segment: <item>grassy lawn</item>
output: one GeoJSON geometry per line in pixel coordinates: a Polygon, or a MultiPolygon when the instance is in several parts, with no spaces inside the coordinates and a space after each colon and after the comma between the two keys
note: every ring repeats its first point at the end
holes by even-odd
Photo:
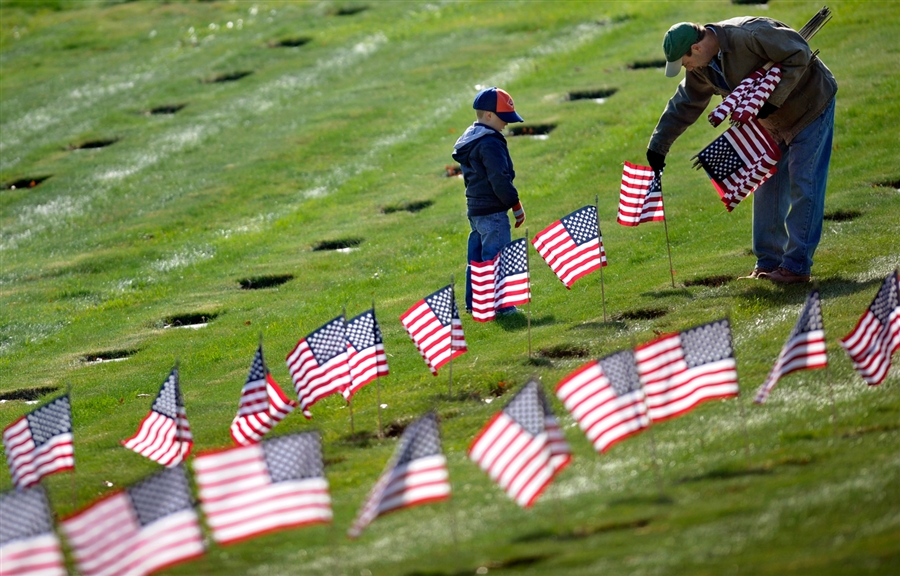
{"type": "MultiPolygon", "coordinates": [[[[835,18],[811,42],[840,83],[825,225],[813,272],[821,291],[830,368],[784,377],[763,407],[751,403],[796,320],[809,289],[735,279],[751,270],[749,201],[728,214],[703,173],[692,170],[690,159],[720,133],[701,120],[677,140],[663,182],[676,286],[672,288],[662,222],[626,229],[615,222],[623,160],[642,163],[649,135],[678,81],[640,63],[660,59],[663,32],[678,21],[710,22],[745,14],[770,16],[799,29],[822,4],[774,0],[767,5],[736,6],[725,0],[702,2],[161,2],[0,0],[0,395],[0,428],[71,387],[77,471],[45,479],[54,510],[63,516],[159,468],[118,443],[133,434],[176,360],[197,452],[230,445],[228,428],[261,333],[269,368],[287,392],[292,388],[283,356],[306,334],[345,310],[353,317],[375,302],[392,373],[380,383],[385,422],[403,425],[431,408],[439,412],[454,498],[449,502],[402,511],[375,521],[357,542],[343,535],[396,445],[396,438],[377,439],[377,391],[371,385],[354,397],[354,435],[345,402],[332,396],[313,407],[313,421],[293,413],[272,434],[317,429],[322,435],[335,516],[334,524],[276,533],[225,548],[210,544],[206,558],[168,570],[173,574],[459,575],[464,574],[900,574],[900,371],[895,367],[880,388],[866,388],[836,340],[852,330],[886,275],[900,264],[900,151],[895,124],[900,115],[900,3],[830,2],[835,18]],[[726,315],[732,322],[742,397],[705,405],[597,455],[556,398],[551,399],[576,456],[532,509],[520,510],[464,454],[473,437],[506,399],[490,395],[500,382],[514,389],[536,375],[546,391],[587,360],[726,315]],[[531,360],[524,317],[483,324],[462,318],[469,352],[453,362],[453,398],[444,372],[433,378],[398,320],[407,307],[456,278],[460,302],[468,231],[462,180],[444,176],[454,142],[475,117],[470,105],[479,85],[508,89],[527,125],[554,124],[548,138],[509,138],[530,236],[597,197],[609,265],[603,273],[608,320],[603,317],[599,274],[588,275],[567,291],[532,250],[531,360]],[[615,89],[603,103],[568,99],[569,92],[615,89]],[[281,277],[283,284],[243,290],[241,281],[281,277]],[[353,246],[342,251],[314,249],[323,242],[353,246]],[[835,399],[838,433],[832,431],[830,390],[835,399]],[[207,321],[197,329],[178,327],[194,318],[207,321]]],[[[12,487],[4,471],[0,490],[12,487]]]]}

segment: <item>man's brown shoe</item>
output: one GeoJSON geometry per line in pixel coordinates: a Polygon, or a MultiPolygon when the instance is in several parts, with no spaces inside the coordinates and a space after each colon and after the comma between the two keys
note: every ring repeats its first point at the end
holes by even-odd
{"type": "Polygon", "coordinates": [[[761,275],[770,273],[773,271],[770,269],[758,267],[755,267],[751,273],[747,276],[738,277],[741,279],[757,279],[761,277],[761,275]]]}
{"type": "Polygon", "coordinates": [[[764,278],[773,282],[780,284],[808,283],[810,280],[810,275],[801,275],[790,271],[782,267],[778,267],[777,269],[771,272],[760,274],[759,278],[764,278]]]}

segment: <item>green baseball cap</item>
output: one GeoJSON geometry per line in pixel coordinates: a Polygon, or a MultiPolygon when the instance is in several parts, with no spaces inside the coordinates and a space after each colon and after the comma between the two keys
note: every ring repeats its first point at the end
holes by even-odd
{"type": "Polygon", "coordinates": [[[692,45],[698,41],[698,35],[693,24],[688,22],[682,22],[672,26],[665,35],[663,43],[663,47],[667,63],[665,72],[667,77],[673,77],[678,75],[681,69],[681,59],[685,56],[692,45]]]}

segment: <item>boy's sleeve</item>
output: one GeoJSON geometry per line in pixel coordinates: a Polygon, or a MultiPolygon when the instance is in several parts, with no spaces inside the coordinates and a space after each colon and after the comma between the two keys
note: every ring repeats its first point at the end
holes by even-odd
{"type": "Polygon", "coordinates": [[[481,158],[486,170],[487,175],[495,194],[508,209],[520,202],[517,190],[513,184],[514,173],[509,158],[508,154],[501,143],[492,139],[480,145],[481,158]]]}

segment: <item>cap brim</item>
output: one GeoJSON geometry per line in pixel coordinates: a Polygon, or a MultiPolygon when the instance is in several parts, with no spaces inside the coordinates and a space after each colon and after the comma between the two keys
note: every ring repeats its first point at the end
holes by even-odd
{"type": "Polygon", "coordinates": [[[496,116],[502,120],[507,123],[520,123],[525,121],[515,110],[510,112],[495,112],[496,116]]]}
{"type": "Polygon", "coordinates": [[[665,75],[668,77],[674,77],[676,76],[681,72],[682,64],[680,60],[676,60],[678,61],[667,62],[665,69],[665,75]]]}

